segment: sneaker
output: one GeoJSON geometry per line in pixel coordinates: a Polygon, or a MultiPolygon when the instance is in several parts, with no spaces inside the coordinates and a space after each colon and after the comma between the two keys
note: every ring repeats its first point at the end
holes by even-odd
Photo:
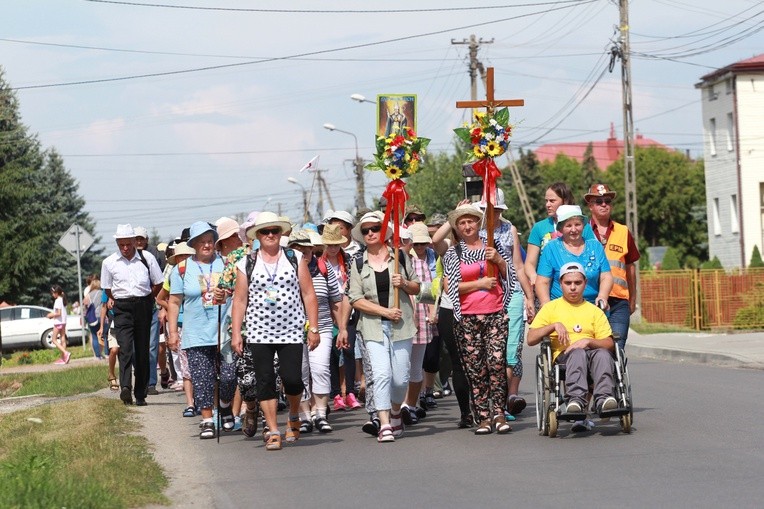
{"type": "Polygon", "coordinates": [[[317,417],[314,422],[316,429],[321,433],[329,433],[333,431],[331,426],[325,417],[317,417]]]}
{"type": "Polygon", "coordinates": [[[452,392],[449,382],[447,382],[443,385],[442,396],[445,397],[449,396],[452,392]]]}
{"type": "Polygon", "coordinates": [[[341,395],[338,394],[338,395],[334,397],[333,402],[333,411],[347,410],[347,407],[344,400],[341,395]]]}
{"type": "Polygon", "coordinates": [[[380,429],[380,421],[376,418],[374,418],[364,423],[362,427],[362,431],[372,436],[378,436],[380,429]]]}
{"type": "Polygon", "coordinates": [[[524,398],[517,396],[511,396],[509,399],[507,408],[510,414],[517,416],[523,411],[526,406],[526,402],[524,398]]]}
{"type": "Polygon", "coordinates": [[[417,418],[421,420],[422,419],[424,419],[427,415],[427,413],[425,409],[419,406],[417,406],[414,410],[414,412],[417,418]]]}
{"type": "Polygon", "coordinates": [[[64,364],[68,364],[70,360],[71,354],[70,352],[66,352],[63,358],[64,364]]]}
{"type": "Polygon", "coordinates": [[[575,421],[570,430],[575,433],[582,432],[590,431],[595,423],[589,420],[582,421],[575,421]]]}
{"type": "Polygon", "coordinates": [[[300,432],[301,434],[306,433],[312,433],[313,429],[314,426],[312,421],[308,420],[302,420],[300,426],[300,432]]]}
{"type": "Polygon", "coordinates": [[[387,443],[395,441],[395,436],[392,429],[390,425],[385,425],[380,428],[377,437],[378,443],[387,443]]]}
{"type": "Polygon", "coordinates": [[[234,419],[234,426],[232,431],[238,431],[242,429],[242,421],[241,416],[235,416],[234,419]]]}
{"type": "Polygon", "coordinates": [[[199,434],[200,439],[211,439],[215,438],[215,427],[213,422],[202,422],[201,426],[200,436],[199,434]]]}
{"type": "Polygon", "coordinates": [[[232,432],[234,428],[235,420],[232,412],[232,408],[229,404],[229,406],[224,408],[222,406],[220,409],[220,418],[222,422],[222,427],[223,431],[228,432],[232,432]]]}
{"type": "Polygon", "coordinates": [[[614,410],[618,408],[618,403],[616,399],[612,396],[606,398],[601,404],[599,411],[599,413],[614,410]]]}
{"type": "Polygon", "coordinates": [[[576,401],[570,401],[567,405],[566,413],[570,414],[573,413],[582,413],[583,411],[582,407],[580,403],[576,401]]]}
{"type": "Polygon", "coordinates": [[[432,393],[430,393],[425,395],[423,408],[430,410],[438,407],[438,405],[432,393]]]}
{"type": "Polygon", "coordinates": [[[159,395],[159,393],[155,386],[149,386],[147,390],[147,395],[159,395]]]}
{"type": "Polygon", "coordinates": [[[345,399],[345,403],[348,410],[354,410],[360,408],[361,408],[362,405],[357,401],[356,396],[352,393],[348,393],[345,399]]]}
{"type": "Polygon", "coordinates": [[[59,358],[53,362],[53,364],[58,365],[64,365],[66,363],[63,358],[59,358]]]}

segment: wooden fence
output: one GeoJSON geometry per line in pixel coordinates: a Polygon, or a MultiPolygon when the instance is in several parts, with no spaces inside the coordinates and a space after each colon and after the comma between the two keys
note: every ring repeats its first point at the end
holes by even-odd
{"type": "Polygon", "coordinates": [[[764,328],[764,267],[736,272],[726,272],[722,270],[691,270],[642,272],[640,275],[642,317],[648,322],[678,325],[693,328],[697,330],[721,328],[733,328],[737,329],[764,328]]]}

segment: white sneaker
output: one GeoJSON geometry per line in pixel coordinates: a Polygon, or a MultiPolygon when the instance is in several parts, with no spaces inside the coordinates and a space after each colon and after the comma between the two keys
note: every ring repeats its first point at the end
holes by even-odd
{"type": "Polygon", "coordinates": [[[581,404],[576,401],[571,401],[567,404],[566,413],[582,413],[583,411],[581,404]]]}
{"type": "Polygon", "coordinates": [[[618,408],[618,404],[617,400],[613,397],[607,397],[603,402],[600,408],[600,413],[602,412],[614,410],[618,408]]]}

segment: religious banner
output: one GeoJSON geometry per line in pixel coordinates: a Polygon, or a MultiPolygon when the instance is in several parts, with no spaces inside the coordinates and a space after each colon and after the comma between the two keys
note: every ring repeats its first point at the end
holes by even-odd
{"type": "Polygon", "coordinates": [[[404,128],[409,128],[416,131],[416,95],[410,94],[381,94],[377,96],[377,124],[376,128],[377,136],[389,137],[393,132],[399,132],[404,128]]]}

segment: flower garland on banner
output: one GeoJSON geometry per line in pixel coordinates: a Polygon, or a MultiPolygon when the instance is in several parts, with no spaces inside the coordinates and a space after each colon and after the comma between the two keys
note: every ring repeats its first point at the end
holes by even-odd
{"type": "Polygon", "coordinates": [[[495,206],[496,192],[496,180],[501,176],[501,172],[494,162],[494,158],[502,155],[509,149],[509,139],[512,133],[512,127],[509,123],[509,108],[502,108],[493,114],[482,112],[476,112],[474,122],[463,127],[454,129],[455,134],[463,141],[472,145],[472,151],[468,160],[474,161],[472,165],[475,173],[483,179],[483,198],[495,206]]]}
{"type": "Polygon", "coordinates": [[[387,201],[386,213],[382,225],[381,236],[385,239],[388,222],[392,219],[393,227],[393,245],[397,248],[400,244],[400,225],[403,219],[407,201],[409,197],[405,189],[405,183],[402,179],[414,175],[420,168],[430,139],[417,136],[413,129],[405,127],[387,136],[379,136],[376,141],[376,152],[373,162],[366,165],[366,169],[383,171],[390,180],[382,195],[387,201]]]}

